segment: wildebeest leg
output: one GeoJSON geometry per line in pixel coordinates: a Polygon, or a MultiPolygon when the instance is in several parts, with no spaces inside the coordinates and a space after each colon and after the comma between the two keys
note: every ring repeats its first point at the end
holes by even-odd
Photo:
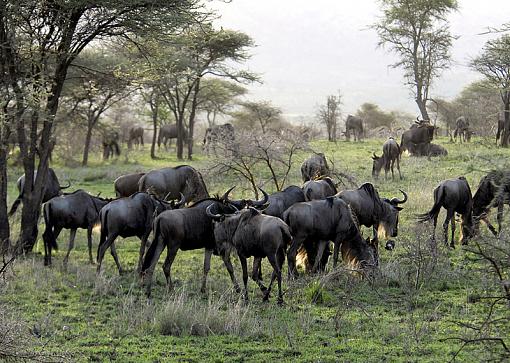
{"type": "MultiPolygon", "coordinates": [[[[445,220],[443,224],[443,230],[445,245],[448,245],[448,226],[453,216],[454,218],[454,211],[452,210],[447,210],[447,215],[445,220]]],[[[453,245],[453,240],[452,243],[453,245]]]]}
{"type": "Polygon", "coordinates": [[[212,249],[205,249],[204,258],[204,262],[203,277],[202,281],[201,292],[204,293],[206,292],[206,286],[207,276],[210,269],[210,262],[213,251],[212,249]]]}
{"type": "Polygon", "coordinates": [[[503,217],[503,211],[504,205],[503,203],[499,203],[497,209],[497,213],[498,231],[498,235],[501,233],[503,217]]]}
{"type": "Polygon", "coordinates": [[[268,289],[263,285],[262,280],[260,277],[260,268],[262,259],[259,257],[254,257],[252,270],[252,278],[257,284],[262,292],[265,293],[268,289]]]}
{"type": "Polygon", "coordinates": [[[299,247],[303,244],[304,240],[303,238],[299,238],[293,237],[292,240],[290,247],[287,253],[288,267],[288,273],[289,279],[292,278],[297,278],[298,274],[296,266],[296,258],[299,247]]]}
{"type": "Polygon", "coordinates": [[[333,268],[335,268],[337,264],[339,253],[341,242],[339,239],[336,239],[334,242],[333,262],[333,268]]]}
{"type": "Polygon", "coordinates": [[[174,287],[171,278],[171,267],[176,256],[179,246],[177,245],[171,245],[173,246],[168,246],[167,251],[167,255],[164,263],[162,268],[166,278],[168,291],[173,291],[174,287]]]}
{"type": "Polygon", "coordinates": [[[70,230],[70,236],[68,246],[68,250],[65,257],[64,258],[63,263],[64,267],[66,267],[68,263],[68,259],[71,251],[74,247],[74,242],[76,234],[77,229],[75,228],[70,230]]]}
{"type": "Polygon", "coordinates": [[[119,272],[119,275],[123,274],[124,271],[123,270],[120,263],[116,250],[115,244],[113,243],[112,242],[110,249],[111,254],[113,257],[119,272]]]}
{"type": "Polygon", "coordinates": [[[482,219],[487,226],[491,233],[496,237],[498,237],[498,233],[494,227],[489,221],[487,216],[486,216],[482,218],[482,219]]]}
{"type": "Polygon", "coordinates": [[[396,160],[397,165],[397,169],[399,174],[400,179],[402,180],[402,177],[400,169],[400,156],[398,156],[396,160]]]}
{"type": "Polygon", "coordinates": [[[92,226],[89,226],[87,229],[87,240],[88,246],[89,260],[90,264],[94,264],[93,258],[92,255],[92,226]]]}
{"type": "Polygon", "coordinates": [[[47,224],[45,230],[43,234],[44,245],[45,249],[45,255],[44,264],[45,266],[49,266],[52,264],[51,260],[52,246],[57,244],[56,240],[62,229],[61,227],[55,227],[47,224]]]}
{"type": "Polygon", "coordinates": [[[455,248],[455,231],[456,227],[455,214],[451,219],[451,238],[450,247],[455,248]]]}
{"type": "Polygon", "coordinates": [[[313,273],[319,271],[321,260],[322,262],[322,257],[325,250],[329,242],[329,241],[320,240],[318,243],[317,254],[315,258],[314,264],[312,270],[313,273]]]}
{"type": "Polygon", "coordinates": [[[242,291],[241,290],[236,279],[232,263],[231,264],[230,254],[230,250],[221,255],[225,266],[229,274],[235,290],[238,294],[242,291]]]}
{"type": "Polygon", "coordinates": [[[277,258],[278,268],[279,268],[277,276],[278,280],[278,290],[279,288],[278,295],[278,299],[277,303],[280,305],[283,304],[283,294],[281,284],[282,286],[282,270],[285,259],[285,249],[282,248],[278,250],[277,254],[277,258]]]}
{"type": "MultiPolygon", "coordinates": [[[[114,247],[114,242],[118,235],[117,234],[113,234],[109,235],[106,239],[104,239],[105,237],[102,233],[98,249],[96,260],[97,262],[97,267],[96,272],[98,273],[100,272],[103,258],[106,251],[110,246],[114,247]]],[[[113,251],[112,254],[113,256],[113,251]]]]}
{"type": "Polygon", "coordinates": [[[244,293],[244,297],[245,301],[248,301],[248,292],[247,288],[248,278],[247,259],[246,258],[241,256],[238,254],[239,259],[242,267],[243,275],[244,293]]]}
{"type": "Polygon", "coordinates": [[[147,242],[148,236],[149,238],[149,233],[147,233],[141,237],[141,244],[139,252],[139,257],[137,269],[137,273],[140,273],[143,261],[143,257],[145,253],[147,242]]]}

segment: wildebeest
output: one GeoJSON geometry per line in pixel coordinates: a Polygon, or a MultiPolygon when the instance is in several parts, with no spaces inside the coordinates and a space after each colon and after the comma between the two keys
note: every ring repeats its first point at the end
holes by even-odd
{"type": "Polygon", "coordinates": [[[103,134],[103,138],[102,142],[103,148],[103,159],[106,160],[112,158],[116,155],[118,156],[122,153],[120,152],[119,139],[120,137],[118,132],[114,130],[106,130],[103,134]]]}
{"type": "Polygon", "coordinates": [[[182,165],[175,167],[169,167],[150,171],[139,179],[138,186],[138,191],[147,191],[156,195],[161,199],[167,198],[174,199],[180,198],[180,192],[185,196],[186,201],[196,201],[209,197],[205,183],[200,172],[188,165],[182,165]]]}
{"type": "Polygon", "coordinates": [[[232,147],[234,146],[235,140],[235,135],[234,128],[231,123],[227,123],[222,125],[217,125],[207,128],[204,136],[203,143],[203,150],[208,156],[212,150],[214,155],[218,155],[216,149],[219,145],[225,152],[233,151],[232,147]]]}
{"type": "Polygon", "coordinates": [[[400,179],[402,179],[400,168],[400,148],[397,142],[393,138],[389,138],[383,145],[383,153],[381,157],[378,157],[374,152],[372,157],[373,161],[372,176],[373,178],[378,179],[381,170],[384,166],[385,174],[385,178],[387,178],[387,174],[391,167],[392,179],[394,179],[394,166],[396,161],[400,179]]]}
{"type": "MultiPolygon", "coordinates": [[[[48,168],[48,174],[46,180],[42,201],[43,203],[48,201],[53,198],[62,194],[62,190],[70,187],[70,182],[68,182],[68,185],[64,187],[60,186],[57,176],[52,168],[48,168]]],[[[16,211],[20,203],[22,203],[23,195],[25,191],[24,187],[25,185],[25,175],[23,174],[17,181],[17,188],[19,192],[18,196],[14,202],[9,212],[9,216],[12,216],[16,211]]],[[[36,178],[37,170],[34,173],[34,182],[36,178]]]]}
{"type": "Polygon", "coordinates": [[[170,273],[172,264],[179,249],[184,250],[205,249],[204,258],[204,267],[201,291],[205,292],[207,276],[210,268],[210,262],[211,256],[216,247],[214,236],[213,222],[206,212],[206,208],[212,204],[216,204],[215,211],[218,213],[233,213],[238,209],[234,207],[228,202],[228,194],[234,188],[230,188],[221,198],[207,198],[199,201],[187,208],[183,209],[168,210],[161,213],[155,220],[153,224],[153,241],[144,258],[141,272],[148,296],[151,294],[152,275],[156,264],[165,247],[167,248],[167,255],[163,266],[163,270],[170,290],[174,289],[170,273]]]}
{"type": "Polygon", "coordinates": [[[490,231],[497,237],[501,231],[502,225],[504,204],[509,204],[510,182],[510,175],[508,172],[499,170],[492,170],[485,176],[480,181],[478,188],[473,197],[473,216],[475,223],[475,229],[478,231],[480,220],[483,220],[487,225],[490,231]],[[489,222],[488,217],[491,208],[497,207],[497,214],[498,230],[489,222]]]}
{"type": "Polygon", "coordinates": [[[456,119],[455,123],[454,138],[456,142],[457,138],[458,135],[461,143],[464,141],[468,141],[468,137],[471,138],[468,135],[469,131],[470,133],[469,126],[469,121],[463,116],[461,116],[456,119]]]}
{"type": "Polygon", "coordinates": [[[252,278],[259,286],[264,295],[263,300],[268,300],[274,280],[277,279],[278,285],[278,304],[283,303],[283,296],[281,286],[281,274],[287,248],[292,238],[288,226],[279,218],[262,214],[259,210],[252,207],[247,208],[232,214],[217,213],[213,212],[215,205],[209,205],[206,210],[208,216],[214,220],[214,234],[217,248],[222,256],[235,288],[239,289],[230,260],[230,252],[234,246],[240,261],[243,272],[244,294],[245,300],[248,300],[247,279],[248,281],[247,258],[252,256],[258,260],[266,256],[274,270],[268,288],[263,285],[257,268],[260,264],[254,263],[252,278]]]}
{"type": "Polygon", "coordinates": [[[301,166],[301,173],[303,182],[314,179],[322,177],[330,176],[330,170],[326,159],[324,153],[315,153],[304,161],[301,166]]]}
{"type": "Polygon", "coordinates": [[[296,258],[298,250],[305,242],[320,242],[314,264],[313,271],[317,270],[321,256],[329,241],[334,241],[333,265],[336,265],[341,244],[343,260],[353,265],[358,265],[363,268],[370,265],[374,266],[378,264],[377,250],[362,238],[350,208],[346,202],[334,196],[321,200],[316,200],[308,202],[297,203],[292,206],[284,213],[283,217],[290,229],[293,239],[287,255],[289,270],[289,276],[297,276],[296,265],[296,258]]]}
{"type": "Polygon", "coordinates": [[[264,210],[264,214],[282,218],[284,211],[296,203],[305,201],[305,197],[302,188],[292,185],[282,191],[271,194],[268,199],[269,206],[264,210]]]}
{"type": "MultiPolygon", "coordinates": [[[[167,124],[162,126],[161,127],[158,135],[158,139],[157,141],[158,147],[161,147],[162,142],[166,150],[169,146],[171,146],[172,139],[177,139],[178,135],[177,130],[177,124],[167,124]]],[[[184,143],[187,143],[188,138],[188,134],[185,128],[184,131],[184,136],[183,134],[184,139],[184,143]]]]}
{"type": "Polygon", "coordinates": [[[120,176],[114,181],[114,189],[117,197],[127,197],[137,192],[138,192],[138,183],[141,177],[145,175],[145,173],[133,173],[120,176]]]}
{"type": "Polygon", "coordinates": [[[134,141],[134,145],[137,146],[139,145],[144,146],[144,141],[143,139],[144,131],[143,127],[139,126],[133,126],[129,129],[128,136],[128,147],[131,149],[134,141]]]}
{"type": "MultiPolygon", "coordinates": [[[[146,193],[138,192],[128,197],[115,200],[108,204],[100,211],[99,218],[101,225],[101,235],[97,255],[97,271],[100,271],[105,252],[114,243],[115,239],[119,236],[123,238],[137,236],[141,241],[137,271],[140,271],[147,240],[152,229],[152,224],[155,217],[165,210],[178,208],[183,205],[185,201],[183,195],[179,203],[168,203],[146,193]]],[[[122,269],[117,256],[113,256],[120,274],[122,269]]]]}
{"type": "Polygon", "coordinates": [[[323,178],[318,180],[310,180],[304,183],[303,188],[304,195],[307,201],[319,199],[324,199],[329,196],[335,195],[338,191],[332,179],[328,177],[323,178]]]}
{"type": "Polygon", "coordinates": [[[409,153],[413,156],[424,156],[428,157],[447,156],[448,152],[445,147],[437,144],[431,143],[424,143],[416,144],[410,143],[408,146],[409,153]]]}
{"type": "Polygon", "coordinates": [[[381,234],[384,238],[395,237],[398,235],[398,228],[399,212],[403,209],[399,205],[405,203],[408,198],[406,193],[401,190],[402,194],[404,195],[404,199],[392,198],[393,199],[381,198],[371,183],[365,183],[357,189],[342,191],[336,195],[348,204],[355,215],[359,224],[364,226],[373,228],[373,243],[377,248],[378,235],[381,234]]]}
{"type": "Polygon", "coordinates": [[[434,136],[435,126],[434,126],[427,122],[421,122],[420,124],[406,131],[402,134],[400,146],[401,153],[408,149],[411,153],[413,146],[412,144],[427,144],[431,142],[434,136]]]}
{"type": "MultiPolygon", "coordinates": [[[[90,263],[93,263],[92,254],[92,229],[99,221],[99,211],[112,200],[105,199],[91,195],[83,190],[78,190],[74,192],[66,195],[56,197],[43,204],[43,213],[46,227],[43,236],[45,251],[44,265],[51,265],[51,251],[58,248],[56,241],[62,229],[71,229],[68,250],[63,262],[66,266],[68,261],[69,255],[74,246],[74,241],[77,229],[87,229],[87,233],[89,257],[90,263]]],[[[112,255],[114,252],[114,246],[112,246],[112,255]]]]}
{"type": "Polygon", "coordinates": [[[348,115],[348,116],[345,123],[346,124],[346,128],[345,135],[347,140],[350,141],[350,136],[352,131],[354,137],[354,141],[360,141],[363,136],[364,129],[363,128],[363,121],[360,117],[351,115],[348,115]]]}
{"type": "Polygon", "coordinates": [[[428,147],[428,149],[425,155],[430,157],[441,156],[446,156],[448,155],[448,151],[442,146],[437,144],[431,143],[430,143],[428,147]]]}
{"type": "Polygon", "coordinates": [[[455,213],[461,214],[461,244],[467,244],[467,241],[474,235],[473,206],[473,201],[471,191],[467,181],[463,176],[456,178],[443,181],[434,189],[434,204],[432,208],[429,212],[419,215],[418,220],[422,222],[433,220],[434,229],[433,230],[433,238],[435,241],[435,229],[437,224],[437,220],[441,207],[445,208],[447,212],[446,218],[443,224],[444,236],[445,244],[448,244],[448,226],[451,220],[452,230],[452,236],[450,246],[454,248],[455,220],[455,213]]]}

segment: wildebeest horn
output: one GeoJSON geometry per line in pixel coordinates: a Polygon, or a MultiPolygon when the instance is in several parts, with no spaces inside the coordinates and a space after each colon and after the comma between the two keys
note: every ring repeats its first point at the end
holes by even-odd
{"type": "Polygon", "coordinates": [[[380,158],[375,154],[375,153],[374,151],[373,154],[372,159],[375,159],[373,160],[378,159],[380,158]]]}
{"type": "Polygon", "coordinates": [[[66,186],[59,186],[59,187],[61,190],[69,188],[71,185],[70,181],[68,179],[67,183],[68,181],[68,185],[66,186]]]}
{"type": "Polygon", "coordinates": [[[256,207],[260,207],[266,204],[269,198],[268,194],[261,188],[259,187],[258,189],[263,193],[264,197],[262,200],[258,201],[254,201],[252,204],[252,206],[256,207]]]}
{"type": "Polygon", "coordinates": [[[99,192],[96,197],[99,198],[101,194],[101,192],[99,192]]]}
{"type": "Polygon", "coordinates": [[[179,202],[175,203],[175,208],[179,208],[183,205],[185,204],[186,200],[185,201],[185,197],[181,192],[180,194],[181,198],[179,202]]]}
{"type": "Polygon", "coordinates": [[[221,201],[222,200],[228,201],[228,197],[229,193],[237,186],[234,186],[232,187],[226,191],[224,195],[221,197],[221,201]]]}
{"type": "Polygon", "coordinates": [[[206,209],[206,215],[214,220],[219,220],[224,216],[221,214],[213,214],[211,211],[212,207],[216,205],[213,203],[214,204],[210,204],[206,209]]]}
{"type": "Polygon", "coordinates": [[[168,194],[162,199],[165,201],[167,201],[167,199],[171,194],[171,192],[166,193],[168,194]]]}
{"type": "Polygon", "coordinates": [[[391,199],[390,202],[392,204],[401,204],[405,203],[408,199],[408,196],[403,190],[399,189],[402,194],[404,195],[404,199],[402,200],[400,200],[397,198],[396,197],[391,199]]]}

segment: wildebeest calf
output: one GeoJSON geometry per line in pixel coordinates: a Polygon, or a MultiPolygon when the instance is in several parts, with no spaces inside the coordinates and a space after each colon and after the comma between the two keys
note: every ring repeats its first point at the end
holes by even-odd
{"type": "Polygon", "coordinates": [[[400,168],[400,148],[397,142],[393,138],[389,138],[383,145],[383,155],[379,158],[374,152],[372,157],[373,163],[372,175],[374,179],[378,179],[381,170],[384,166],[386,180],[388,172],[391,167],[392,179],[394,179],[394,166],[396,161],[400,179],[402,179],[400,168]]]}
{"type": "Polygon", "coordinates": [[[128,197],[137,192],[138,192],[138,183],[141,177],[142,177],[146,174],[141,172],[142,173],[133,173],[120,176],[114,181],[114,189],[117,197],[128,197]]]}

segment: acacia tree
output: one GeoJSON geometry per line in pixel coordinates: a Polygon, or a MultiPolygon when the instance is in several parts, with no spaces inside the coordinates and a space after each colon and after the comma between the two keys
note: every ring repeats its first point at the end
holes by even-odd
{"type": "Polygon", "coordinates": [[[452,11],[456,10],[458,6],[456,0],[381,0],[381,4],[383,15],[379,22],[371,26],[378,33],[380,46],[388,46],[400,59],[391,67],[403,69],[406,83],[410,86],[423,119],[430,120],[426,107],[430,89],[433,81],[445,69],[450,66],[450,48],[455,37],[451,35],[446,17],[452,11]]]}
{"type": "Polygon", "coordinates": [[[319,106],[317,115],[317,119],[326,126],[328,135],[328,141],[332,142],[336,142],[338,121],[340,117],[341,95],[340,94],[336,95],[330,95],[327,97],[327,101],[325,105],[319,106]]]}
{"type": "MultiPolygon", "coordinates": [[[[2,88],[9,103],[0,112],[4,113],[1,119],[10,122],[1,133],[2,138],[9,134],[9,130],[16,129],[26,179],[24,188],[20,238],[17,243],[26,251],[31,251],[37,238],[37,225],[47,174],[54,122],[69,67],[75,59],[92,41],[121,36],[128,37],[135,33],[157,28],[162,34],[170,32],[190,22],[200,7],[197,0],[138,0],[91,2],[87,0],[57,1],[44,1],[30,0],[22,1],[6,0],[0,2],[0,63],[2,88]]],[[[7,209],[4,194],[0,199],[0,219],[7,209]]],[[[6,168],[5,154],[0,153],[0,168],[6,168]]],[[[0,229],[5,229],[4,224],[0,222],[0,229]]]]}
{"type": "Polygon", "coordinates": [[[471,66],[485,77],[487,81],[493,88],[498,90],[503,104],[504,120],[501,141],[501,145],[505,147],[509,147],[510,129],[510,35],[503,35],[502,37],[487,42],[481,55],[476,58],[471,62],[471,66]]]}
{"type": "Polygon", "coordinates": [[[241,109],[233,113],[232,112],[233,121],[242,128],[249,129],[260,129],[264,135],[273,125],[281,123],[282,110],[278,107],[274,106],[268,101],[247,101],[241,103],[241,109]]]}

